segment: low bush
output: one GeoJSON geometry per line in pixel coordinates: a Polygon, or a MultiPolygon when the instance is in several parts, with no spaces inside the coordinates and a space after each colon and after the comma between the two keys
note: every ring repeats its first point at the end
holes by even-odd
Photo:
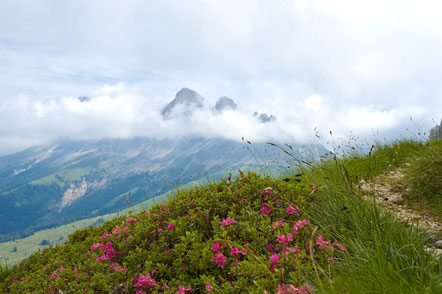
{"type": "Polygon", "coordinates": [[[216,183],[179,192],[166,203],[153,206],[149,211],[127,217],[120,217],[97,227],[79,231],[71,235],[66,245],[53,247],[35,254],[12,269],[11,273],[0,286],[1,293],[163,293],[310,293],[316,291],[312,283],[330,276],[330,269],[336,265],[347,252],[345,246],[322,232],[304,215],[304,210],[318,191],[302,183],[285,182],[269,178],[263,178],[253,173],[241,174],[236,179],[228,178],[216,183]]]}

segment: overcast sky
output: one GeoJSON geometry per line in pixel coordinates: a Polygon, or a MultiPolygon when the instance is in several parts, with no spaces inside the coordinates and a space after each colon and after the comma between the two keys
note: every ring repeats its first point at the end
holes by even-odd
{"type": "Polygon", "coordinates": [[[391,138],[411,136],[413,132],[426,131],[442,119],[442,2],[422,0],[398,1],[313,0],[297,1],[221,0],[139,1],[89,0],[1,0],[0,5],[0,155],[61,138],[82,139],[109,137],[200,135],[241,140],[242,136],[256,141],[272,139],[307,142],[313,138],[315,126],[323,136],[331,130],[339,137],[349,136],[350,132],[360,137],[384,136],[391,138]],[[205,107],[190,118],[164,121],[159,113],[183,86],[191,88],[205,97],[205,107]],[[230,96],[239,105],[239,110],[214,116],[210,110],[219,96],[230,96]],[[260,125],[252,114],[255,110],[277,116],[274,122],[260,125]],[[77,96],[88,95],[93,99],[88,103],[79,103],[77,96]]]}

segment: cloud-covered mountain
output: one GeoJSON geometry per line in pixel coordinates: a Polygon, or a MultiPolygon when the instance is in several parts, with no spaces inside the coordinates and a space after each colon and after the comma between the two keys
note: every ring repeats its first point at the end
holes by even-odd
{"type": "Polygon", "coordinates": [[[235,110],[237,109],[237,105],[234,101],[234,100],[228,97],[222,96],[224,97],[220,97],[217,101],[214,108],[215,112],[219,113],[224,111],[225,110],[235,110]]]}
{"type": "MultiPolygon", "coordinates": [[[[158,139],[191,136],[199,136],[207,138],[220,138],[239,141],[244,137],[255,142],[278,141],[304,144],[316,141],[314,129],[319,130],[321,138],[325,138],[330,130],[338,137],[345,137],[344,126],[350,126],[353,134],[372,134],[372,130],[387,130],[393,135],[397,136],[398,128],[412,130],[414,124],[410,123],[407,108],[399,112],[394,109],[384,109],[380,107],[364,108],[335,108],[327,97],[316,95],[304,97],[305,93],[301,93],[290,100],[281,100],[268,89],[259,88],[235,97],[236,109],[225,107],[221,113],[214,110],[219,96],[232,94],[228,84],[222,84],[216,90],[210,90],[202,84],[188,83],[190,90],[181,91],[191,93],[195,99],[184,99],[188,95],[174,95],[183,84],[181,82],[171,87],[167,83],[153,82],[147,86],[143,84],[137,86],[120,83],[105,86],[92,91],[83,91],[90,99],[80,99],[76,96],[37,99],[25,93],[0,100],[0,155],[16,152],[37,145],[47,144],[61,139],[80,140],[96,140],[106,138],[123,138],[146,137],[158,139]],[[254,111],[269,116],[261,118],[253,115],[254,111]],[[251,99],[254,97],[265,97],[261,99],[251,99]],[[261,122],[269,118],[269,123],[261,122]],[[277,120],[271,120],[272,114],[277,120]],[[197,90],[200,94],[193,92],[197,90]]],[[[419,111],[419,107],[413,107],[414,112],[419,111]]],[[[300,90],[294,87],[293,92],[300,90]]]]}
{"type": "Polygon", "coordinates": [[[178,93],[177,91],[175,98],[163,109],[161,113],[164,118],[170,118],[174,116],[190,116],[194,110],[198,108],[202,108],[204,104],[204,98],[196,92],[187,88],[182,88],[178,93]]]}
{"type": "MultiPolygon", "coordinates": [[[[192,116],[197,109],[209,108],[204,103],[204,98],[198,93],[188,88],[183,88],[177,92],[174,99],[163,108],[161,114],[165,119],[182,118],[188,118],[192,116]]],[[[223,96],[218,99],[214,107],[212,107],[214,114],[219,114],[227,110],[234,111],[238,109],[238,106],[233,99],[223,96]]],[[[276,120],[276,116],[265,113],[258,113],[256,110],[252,115],[261,123],[268,123],[276,120]]]]}
{"type": "Polygon", "coordinates": [[[271,122],[276,120],[276,118],[273,114],[269,115],[266,113],[262,113],[254,112],[253,116],[254,115],[257,118],[260,123],[266,123],[271,122]]]}

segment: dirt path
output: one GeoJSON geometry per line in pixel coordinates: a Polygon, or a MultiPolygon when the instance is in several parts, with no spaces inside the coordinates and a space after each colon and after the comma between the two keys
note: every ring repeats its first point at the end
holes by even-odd
{"type": "Polygon", "coordinates": [[[393,213],[403,221],[414,225],[418,225],[428,230],[428,231],[432,237],[431,241],[428,245],[428,249],[435,249],[435,254],[442,257],[442,237],[442,223],[437,221],[430,216],[421,211],[414,210],[408,206],[402,197],[402,193],[400,191],[404,189],[401,183],[401,181],[404,176],[401,169],[396,170],[376,177],[374,181],[368,183],[363,180],[360,183],[361,190],[367,193],[366,199],[371,199],[375,196],[375,201],[386,209],[393,213]],[[401,190],[397,188],[401,186],[401,190]]]}

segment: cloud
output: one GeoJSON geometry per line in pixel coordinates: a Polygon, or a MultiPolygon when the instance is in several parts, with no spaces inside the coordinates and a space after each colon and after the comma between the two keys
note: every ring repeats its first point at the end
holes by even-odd
{"type": "Polygon", "coordinates": [[[232,138],[247,136],[254,139],[285,138],[304,142],[310,138],[315,127],[326,132],[331,129],[343,136],[352,129],[365,136],[375,130],[397,133],[406,126],[410,116],[422,121],[423,128],[429,128],[442,117],[442,54],[442,10],[438,1],[356,1],[342,0],[330,2],[325,0],[271,1],[248,0],[239,2],[234,0],[206,1],[199,0],[173,1],[110,0],[57,2],[42,0],[4,0],[0,5],[0,153],[11,152],[30,145],[58,138],[94,138],[106,136],[126,137],[143,135],[160,136],[191,133],[232,138]],[[181,87],[188,87],[200,93],[212,103],[221,95],[232,97],[242,109],[213,118],[207,110],[185,122],[163,122],[158,113],[181,87]],[[254,111],[276,114],[277,120],[270,124],[257,124],[249,114],[254,111]],[[94,96],[92,103],[79,104],[76,97],[82,95],[94,96]]]}
{"type": "MultiPolygon", "coordinates": [[[[284,98],[268,99],[257,99],[250,105],[239,103],[238,110],[228,110],[216,115],[213,110],[217,96],[206,97],[204,107],[195,109],[191,116],[177,116],[173,119],[164,119],[161,114],[162,108],[166,105],[163,99],[158,99],[160,94],[145,95],[141,89],[120,83],[115,85],[107,85],[94,92],[90,101],[82,102],[76,97],[64,97],[59,99],[35,100],[26,95],[20,95],[3,101],[0,105],[0,139],[1,151],[6,153],[17,149],[61,139],[80,140],[112,137],[117,138],[127,138],[141,136],[156,138],[191,136],[218,137],[240,141],[242,137],[257,142],[270,141],[308,143],[313,141],[314,129],[318,129],[323,133],[333,130],[338,136],[345,136],[345,131],[354,131],[359,134],[367,135],[374,130],[390,130],[406,119],[410,109],[399,108],[383,110],[372,107],[354,107],[340,108],[331,104],[331,100],[317,94],[285,103],[284,98]],[[262,123],[252,114],[256,111],[276,115],[276,121],[262,123]]],[[[425,107],[418,111],[412,110],[419,115],[426,112],[425,107]]],[[[169,100],[173,99],[174,93],[169,92],[169,100]]]]}

